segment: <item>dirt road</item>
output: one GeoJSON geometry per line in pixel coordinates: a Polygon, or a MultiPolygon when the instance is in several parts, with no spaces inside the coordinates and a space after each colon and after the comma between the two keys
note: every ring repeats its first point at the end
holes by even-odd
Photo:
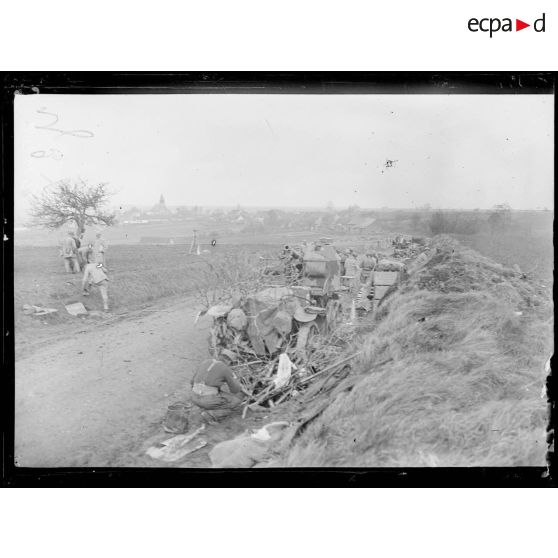
{"type": "MultiPolygon", "coordinates": [[[[15,456],[17,465],[28,467],[107,466],[159,466],[163,464],[145,456],[145,446],[159,437],[168,438],[160,426],[169,403],[186,399],[188,382],[195,364],[207,354],[208,321],[193,324],[196,311],[191,302],[187,301],[167,308],[152,309],[108,323],[69,338],[60,339],[16,361],[15,428],[15,456]]],[[[208,462],[198,457],[197,466],[209,466],[208,462]]]]}

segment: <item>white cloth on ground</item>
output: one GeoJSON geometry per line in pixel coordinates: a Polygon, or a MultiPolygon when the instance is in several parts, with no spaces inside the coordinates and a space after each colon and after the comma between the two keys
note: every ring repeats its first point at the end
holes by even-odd
{"type": "Polygon", "coordinates": [[[279,357],[278,367],[276,376],[274,379],[275,388],[278,389],[285,386],[288,382],[291,376],[292,369],[296,370],[296,366],[291,361],[286,353],[282,353],[279,357]]]}

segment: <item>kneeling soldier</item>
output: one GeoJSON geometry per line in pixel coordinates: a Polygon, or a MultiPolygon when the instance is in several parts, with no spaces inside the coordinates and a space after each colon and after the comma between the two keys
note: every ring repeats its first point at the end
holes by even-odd
{"type": "Polygon", "coordinates": [[[207,359],[200,363],[191,380],[192,393],[191,399],[194,404],[203,409],[202,418],[208,422],[215,422],[227,416],[240,407],[242,403],[242,393],[247,393],[235,377],[230,367],[236,359],[236,354],[224,348],[220,356],[221,360],[207,359]],[[223,391],[224,386],[228,386],[228,391],[223,391]]]}

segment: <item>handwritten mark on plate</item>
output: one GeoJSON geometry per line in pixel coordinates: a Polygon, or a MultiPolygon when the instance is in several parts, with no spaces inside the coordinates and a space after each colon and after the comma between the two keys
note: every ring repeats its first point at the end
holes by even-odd
{"type": "Polygon", "coordinates": [[[61,160],[64,156],[62,152],[56,149],[50,149],[48,150],[39,150],[31,152],[30,156],[34,158],[51,158],[55,160],[61,160]]]}
{"type": "Polygon", "coordinates": [[[60,134],[61,135],[71,135],[75,137],[85,138],[89,138],[94,137],[94,133],[90,131],[86,130],[64,130],[60,128],[53,127],[58,123],[59,119],[58,114],[49,112],[44,108],[37,110],[37,113],[46,115],[50,116],[54,118],[54,120],[48,124],[44,126],[35,126],[36,129],[42,129],[48,131],[52,131],[60,134]]]}

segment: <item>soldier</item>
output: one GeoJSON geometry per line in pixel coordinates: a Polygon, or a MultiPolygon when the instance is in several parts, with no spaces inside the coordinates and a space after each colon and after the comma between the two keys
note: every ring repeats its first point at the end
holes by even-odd
{"type": "Polygon", "coordinates": [[[93,248],[94,256],[96,263],[106,265],[105,255],[106,247],[106,242],[102,239],[102,235],[100,231],[96,235],[96,240],[94,241],[93,248]]]}
{"type": "Polygon", "coordinates": [[[337,252],[339,259],[340,267],[340,271],[341,275],[349,275],[346,271],[345,261],[349,255],[349,250],[347,249],[345,250],[337,250],[337,252]]]}
{"type": "Polygon", "coordinates": [[[78,260],[77,247],[73,231],[68,231],[68,235],[62,242],[62,254],[64,261],[65,269],[67,273],[76,273],[80,271],[78,260]]]}
{"type": "Polygon", "coordinates": [[[214,423],[228,416],[240,407],[242,403],[242,393],[249,395],[238,381],[230,367],[236,359],[236,355],[231,351],[223,349],[220,356],[221,360],[207,359],[201,362],[194,374],[190,382],[192,390],[191,401],[203,410],[201,416],[206,422],[214,423]],[[229,391],[222,391],[226,385],[229,391]]]}
{"type": "Polygon", "coordinates": [[[360,283],[360,270],[355,253],[353,249],[349,249],[348,254],[345,260],[345,275],[351,277],[349,288],[352,295],[357,294],[360,283]]]}
{"type": "Polygon", "coordinates": [[[377,261],[372,251],[368,250],[363,258],[359,261],[359,266],[361,273],[361,281],[366,284],[377,264],[377,261]]]}
{"type": "Polygon", "coordinates": [[[93,251],[93,244],[89,243],[78,248],[78,260],[81,267],[83,270],[92,257],[93,251]]]}
{"type": "Polygon", "coordinates": [[[103,267],[103,264],[95,263],[87,263],[85,267],[84,274],[82,281],[83,296],[89,296],[89,289],[93,283],[99,288],[103,302],[103,308],[105,311],[109,311],[108,302],[108,278],[103,267]]]}

